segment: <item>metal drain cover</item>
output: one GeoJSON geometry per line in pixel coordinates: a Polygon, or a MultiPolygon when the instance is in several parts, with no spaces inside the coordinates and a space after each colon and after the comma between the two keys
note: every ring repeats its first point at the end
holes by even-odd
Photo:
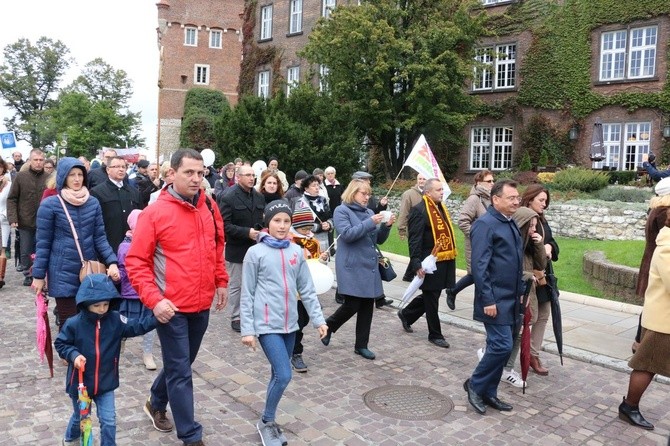
{"type": "Polygon", "coordinates": [[[441,419],[454,408],[453,400],[429,388],[413,386],[387,385],[367,391],[363,396],[366,406],[376,413],[397,419],[408,420],[430,420],[441,419]]]}

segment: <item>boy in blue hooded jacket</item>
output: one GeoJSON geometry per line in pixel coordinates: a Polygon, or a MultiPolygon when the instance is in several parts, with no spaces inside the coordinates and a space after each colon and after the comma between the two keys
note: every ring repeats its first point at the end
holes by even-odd
{"type": "Polygon", "coordinates": [[[105,274],[92,274],[85,277],[80,286],[76,296],[76,301],[79,311],[77,315],[68,319],[64,325],[55,342],[55,347],[60,357],[68,360],[68,369],[66,377],[66,391],[72,399],[73,412],[65,433],[64,445],[78,444],[81,435],[78,399],[78,379],[76,369],[84,369],[84,383],[96,407],[101,426],[101,446],[110,446],[115,445],[116,428],[114,390],[119,386],[119,375],[118,366],[122,339],[142,335],[155,328],[158,323],[153,315],[137,320],[129,320],[115,311],[108,311],[111,300],[120,298],[118,291],[111,280],[105,274]]]}

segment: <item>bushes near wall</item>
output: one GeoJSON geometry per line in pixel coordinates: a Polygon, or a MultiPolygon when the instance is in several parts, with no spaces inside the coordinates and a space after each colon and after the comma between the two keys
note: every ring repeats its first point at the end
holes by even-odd
{"type": "Polygon", "coordinates": [[[615,186],[609,186],[594,193],[594,198],[606,201],[616,201],[632,203],[643,203],[651,198],[654,195],[647,189],[643,189],[615,186]]]}
{"type": "Polygon", "coordinates": [[[604,172],[581,168],[572,168],[560,171],[555,175],[553,183],[554,188],[562,191],[575,190],[586,192],[593,192],[605,188],[609,182],[609,176],[604,172]]]}

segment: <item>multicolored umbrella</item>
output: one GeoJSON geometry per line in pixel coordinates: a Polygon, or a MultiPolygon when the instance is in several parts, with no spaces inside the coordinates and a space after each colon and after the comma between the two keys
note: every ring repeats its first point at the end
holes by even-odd
{"type": "Polygon", "coordinates": [[[48,314],[48,299],[44,293],[37,293],[35,298],[36,310],[36,337],[37,347],[41,363],[46,358],[49,366],[51,379],[54,375],[53,354],[51,333],[50,328],[48,314]]]}
{"type": "Polygon", "coordinates": [[[532,288],[533,281],[532,279],[527,281],[523,298],[521,304],[521,312],[523,315],[523,327],[521,335],[520,348],[520,359],[521,375],[523,382],[523,393],[525,393],[526,382],[530,366],[531,346],[531,335],[530,322],[532,317],[530,307],[527,303],[528,301],[530,292],[532,288]]]}
{"type": "Polygon", "coordinates": [[[80,427],[81,433],[80,442],[81,446],[93,446],[92,422],[91,417],[91,399],[88,394],[87,388],[84,384],[84,367],[79,369],[78,400],[80,419],[80,427]]]}

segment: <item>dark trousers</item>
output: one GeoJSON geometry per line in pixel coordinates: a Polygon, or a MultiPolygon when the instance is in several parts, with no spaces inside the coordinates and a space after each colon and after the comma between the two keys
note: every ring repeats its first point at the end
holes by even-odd
{"type": "Polygon", "coordinates": [[[473,390],[481,396],[491,397],[489,398],[497,397],[497,390],[504,367],[508,360],[513,348],[513,325],[499,325],[484,323],[486,334],[486,347],[484,356],[478,364],[473,373],[470,380],[470,384],[473,390]]]}
{"type": "Polygon", "coordinates": [[[295,335],[295,341],[293,351],[293,355],[302,354],[303,352],[303,347],[302,343],[303,335],[303,329],[308,323],[310,319],[308,314],[301,300],[297,301],[298,320],[298,324],[299,328],[295,335]]]}
{"type": "Polygon", "coordinates": [[[467,274],[461,278],[454,286],[452,289],[453,294],[456,295],[463,290],[468,287],[474,284],[474,279],[472,275],[471,274],[467,274]]]}
{"type": "Polygon", "coordinates": [[[441,290],[424,290],[422,294],[413,299],[402,311],[403,316],[406,318],[407,322],[411,325],[425,313],[429,333],[427,339],[444,339],[441,330],[441,326],[438,314],[439,298],[441,290]]]}
{"type": "Polygon", "coordinates": [[[54,299],[55,301],[55,309],[56,323],[59,328],[59,332],[60,332],[68,318],[76,315],[78,311],[75,297],[59,297],[54,299]]]}
{"type": "Polygon", "coordinates": [[[32,265],[31,255],[36,251],[35,247],[36,239],[35,237],[36,233],[36,229],[32,228],[33,229],[27,228],[26,229],[20,228],[18,230],[19,234],[20,250],[20,264],[23,268],[23,272],[24,276],[30,276],[31,272],[30,269],[32,265]]]}
{"type": "Polygon", "coordinates": [[[346,295],[342,295],[346,301],[326,320],[330,332],[334,333],[355,314],[357,315],[356,324],[356,334],[355,349],[368,348],[368,344],[373,313],[375,299],[371,298],[364,298],[346,295]]]}
{"type": "Polygon", "coordinates": [[[209,310],[196,313],[178,313],[166,324],[158,324],[157,331],[161,343],[164,368],[160,371],[151,388],[151,404],[155,409],[164,410],[169,402],[177,432],[178,438],[185,443],[195,442],[202,439],[202,427],[194,418],[194,405],[192,372],[191,365],[195,360],[208,325],[209,317],[209,310]]]}

